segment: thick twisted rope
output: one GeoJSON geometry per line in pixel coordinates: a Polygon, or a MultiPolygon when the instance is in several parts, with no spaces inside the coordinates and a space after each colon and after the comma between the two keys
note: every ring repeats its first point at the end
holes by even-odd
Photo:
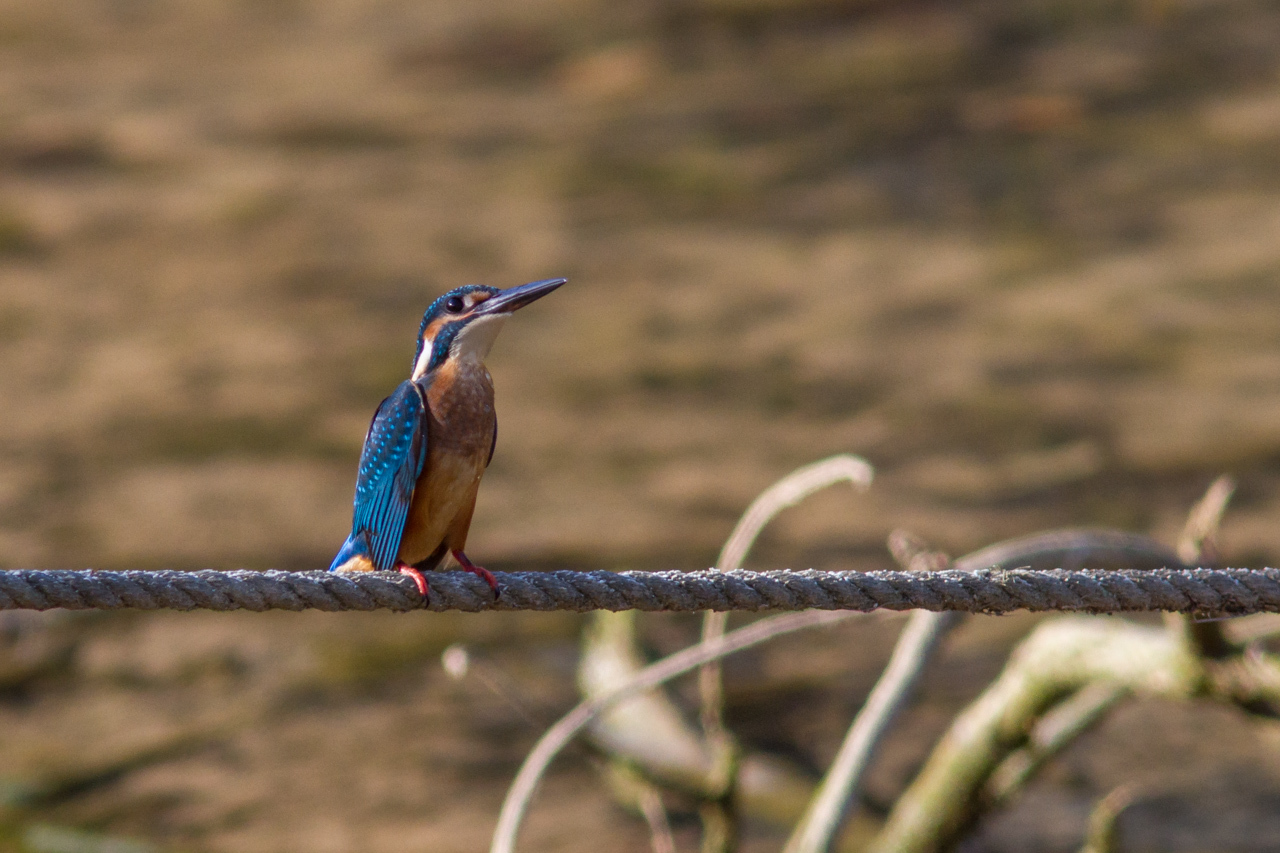
{"type": "MultiPolygon", "coordinates": [[[[779,611],[811,609],[871,611],[877,609],[1006,613],[1014,610],[1111,612],[1160,611],[1237,614],[1280,610],[1280,570],[1268,569],[1043,570],[953,570],[927,573],[790,571],[750,572],[524,572],[495,574],[502,591],[496,602],[487,584],[472,575],[450,571],[431,575],[427,610],[609,610],[682,611],[720,610],[779,611]]],[[[13,571],[0,571],[0,609],[289,610],[423,610],[424,602],[410,579],[390,573],[159,571],[13,571]]]]}

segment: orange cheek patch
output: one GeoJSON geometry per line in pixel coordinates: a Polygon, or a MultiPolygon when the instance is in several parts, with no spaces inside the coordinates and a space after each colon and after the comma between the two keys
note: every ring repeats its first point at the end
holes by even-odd
{"type": "Polygon", "coordinates": [[[424,339],[429,346],[430,344],[448,321],[446,317],[441,317],[432,321],[427,327],[424,332],[424,339]]]}

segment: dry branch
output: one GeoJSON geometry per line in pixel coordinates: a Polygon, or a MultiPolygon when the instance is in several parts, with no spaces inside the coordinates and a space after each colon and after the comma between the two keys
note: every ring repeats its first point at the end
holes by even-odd
{"type": "MultiPolygon", "coordinates": [[[[932,653],[957,619],[956,615],[914,611],[896,643],[888,664],[855,718],[815,796],[787,842],[784,853],[825,853],[848,809],[877,746],[921,676],[932,653]]],[[[930,548],[922,539],[899,529],[889,536],[888,546],[895,559],[907,570],[943,570],[950,566],[949,556],[930,548]]]]}
{"type": "MultiPolygon", "coordinates": [[[[1235,489],[1235,480],[1225,475],[1219,477],[1211,484],[1202,497],[1190,510],[1177,546],[1178,557],[1187,565],[1215,565],[1219,558],[1219,530],[1222,518],[1235,489]]],[[[1205,657],[1219,659],[1231,656],[1237,649],[1228,639],[1220,621],[1205,621],[1183,614],[1167,614],[1166,624],[1205,657]]]]}
{"type": "Polygon", "coordinates": [[[878,744],[917,681],[933,651],[955,621],[955,614],[943,614],[915,611],[908,620],[886,668],[854,720],[821,786],[785,848],[785,853],[822,853],[827,850],[878,744]]]}
{"type": "Polygon", "coordinates": [[[1079,853],[1117,853],[1117,822],[1121,813],[1133,803],[1137,792],[1132,786],[1126,785],[1113,790],[1098,803],[1090,814],[1085,842],[1079,853]]]}
{"type": "Polygon", "coordinates": [[[849,612],[809,611],[770,617],[729,633],[716,642],[692,646],[647,667],[625,684],[604,695],[582,702],[547,731],[526,757],[504,800],[489,853],[512,853],[521,821],[531,798],[551,761],[580,731],[601,713],[616,704],[696,668],[707,662],[792,632],[835,623],[854,616],[849,612]]]}
{"type": "MultiPolygon", "coordinates": [[[[816,492],[835,484],[846,481],[863,490],[868,489],[874,476],[874,468],[862,458],[848,454],[839,454],[795,470],[765,490],[748,506],[726,541],[717,560],[716,567],[721,572],[740,570],[752,546],[765,526],[782,510],[794,506],[816,492]]],[[[723,692],[722,673],[718,663],[708,663],[699,673],[702,724],[707,737],[723,743],[727,740],[723,724],[723,692]]],[[[723,635],[727,626],[727,613],[709,612],[703,617],[702,642],[712,641],[723,635]]]]}
{"type": "Polygon", "coordinates": [[[1001,676],[955,720],[913,783],[897,801],[882,832],[872,844],[871,853],[933,853],[944,848],[975,817],[980,808],[980,793],[1002,761],[1024,744],[1037,719],[1063,697],[1090,684],[1103,683],[1146,695],[1185,698],[1206,690],[1210,683],[1204,663],[1170,631],[1116,621],[1083,617],[1066,617],[1041,624],[1015,651],[1001,676]]]}
{"type": "MultiPolygon", "coordinates": [[[[889,665],[851,727],[820,791],[788,843],[787,853],[823,853],[828,847],[878,741],[919,676],[929,656],[946,632],[957,623],[958,614],[916,612],[896,645],[889,665]]],[[[957,569],[975,571],[989,567],[1079,565],[1087,561],[1122,561],[1140,565],[1160,566],[1177,565],[1179,559],[1160,543],[1146,537],[1103,530],[1061,530],[1008,540],[963,557],[954,565],[957,569]]],[[[1081,716],[1073,729],[1066,716],[1056,728],[1050,726],[1039,749],[1034,743],[1020,755],[1012,757],[1003,777],[1005,785],[1020,785],[1049,757],[1104,711],[1109,702],[1090,717],[1081,716]]],[[[898,530],[890,535],[888,545],[897,563],[911,571],[942,571],[951,566],[948,558],[908,531],[898,530]]],[[[1004,797],[1017,788],[999,792],[1004,797]]]]}
{"type": "MultiPolygon", "coordinates": [[[[715,797],[723,786],[715,777],[715,753],[702,734],[687,723],[676,706],[662,691],[654,690],[637,695],[606,710],[589,725],[588,734],[595,746],[631,767],[644,778],[678,792],[700,799],[715,797]]],[[[814,788],[811,778],[789,763],[775,757],[747,751],[739,757],[734,802],[740,813],[787,826],[798,818],[814,788]]],[[[606,695],[625,684],[646,667],[636,644],[634,612],[596,614],[584,637],[583,656],[579,668],[579,687],[587,699],[606,695]]]]}
{"type": "Polygon", "coordinates": [[[650,831],[652,853],[677,853],[674,838],[660,788],[646,779],[634,768],[624,762],[614,760],[601,768],[615,798],[624,805],[633,809],[643,817],[650,831]]]}
{"type": "Polygon", "coordinates": [[[985,810],[1001,805],[1010,799],[1052,758],[1106,714],[1128,692],[1123,685],[1110,682],[1097,682],[1086,686],[1046,712],[1034,725],[1025,745],[1008,755],[991,774],[981,795],[985,810]]]}

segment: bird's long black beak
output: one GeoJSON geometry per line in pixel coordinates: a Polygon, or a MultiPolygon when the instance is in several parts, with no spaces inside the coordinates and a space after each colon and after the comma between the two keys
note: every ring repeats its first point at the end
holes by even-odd
{"type": "Polygon", "coordinates": [[[483,314],[510,313],[529,304],[556,289],[568,281],[564,277],[537,281],[504,290],[479,305],[474,313],[483,314]]]}

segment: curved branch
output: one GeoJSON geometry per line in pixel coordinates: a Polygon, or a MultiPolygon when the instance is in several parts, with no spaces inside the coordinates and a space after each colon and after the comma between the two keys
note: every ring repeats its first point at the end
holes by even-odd
{"type": "Polygon", "coordinates": [[[869,763],[874,751],[915,684],[937,645],[957,620],[958,614],[913,611],[895,646],[889,662],[853,722],[826,776],[785,848],[783,853],[823,853],[827,848],[869,763]]]}
{"type": "MultiPolygon", "coordinates": [[[[766,489],[748,506],[728,538],[717,560],[716,567],[721,572],[741,569],[747,555],[761,531],[779,512],[795,505],[816,492],[846,480],[861,491],[869,488],[875,472],[870,464],[860,457],[849,454],[839,454],[797,469],[766,489]]],[[[723,686],[721,668],[716,663],[708,663],[699,672],[699,688],[701,700],[701,719],[705,735],[713,741],[722,741],[725,735],[723,724],[723,686]]],[[[724,635],[728,618],[726,613],[709,611],[704,616],[701,641],[706,644],[724,635]]]]}
{"type": "Polygon", "coordinates": [[[599,714],[618,702],[663,683],[710,661],[791,632],[835,623],[856,615],[852,612],[808,611],[766,618],[727,634],[715,642],[689,647],[642,670],[630,681],[608,693],[582,702],[549,729],[528,754],[504,800],[489,853],[513,853],[518,829],[529,802],[548,765],[571,739],[599,714]]]}
{"type": "Polygon", "coordinates": [[[937,853],[975,817],[980,791],[1002,760],[1024,742],[1035,720],[1062,697],[1092,683],[1103,682],[1148,695],[1187,697],[1208,686],[1208,674],[1201,660],[1173,634],[1162,629],[1091,617],[1065,617],[1043,623],[1016,649],[1001,676],[955,719],[915,780],[897,801],[884,827],[871,846],[871,853],[937,853]]]}

